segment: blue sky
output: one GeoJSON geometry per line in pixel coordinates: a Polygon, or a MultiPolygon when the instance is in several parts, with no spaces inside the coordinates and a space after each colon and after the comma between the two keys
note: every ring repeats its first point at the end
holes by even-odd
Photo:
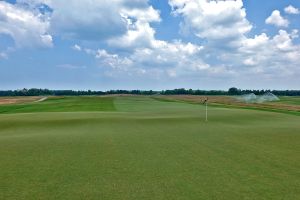
{"type": "Polygon", "coordinates": [[[299,37],[300,23],[300,0],[274,0],[270,1],[246,0],[209,1],[205,0],[73,0],[66,1],[58,0],[7,0],[0,2],[0,89],[37,88],[64,89],[86,89],[99,90],[122,89],[152,89],[157,90],[178,88],[209,89],[227,89],[233,86],[246,89],[300,89],[300,41],[299,37]]]}

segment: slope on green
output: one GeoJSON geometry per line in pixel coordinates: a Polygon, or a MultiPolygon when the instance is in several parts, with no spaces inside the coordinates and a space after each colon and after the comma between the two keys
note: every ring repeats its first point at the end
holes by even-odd
{"type": "Polygon", "coordinates": [[[164,102],[145,97],[115,97],[114,104],[115,112],[63,112],[20,114],[0,114],[0,158],[1,162],[0,179],[0,199],[109,199],[159,199],[198,199],[297,199],[300,195],[300,161],[299,157],[300,147],[300,125],[298,116],[277,113],[243,109],[209,108],[209,122],[204,122],[204,107],[200,105],[172,102],[164,102]]]}

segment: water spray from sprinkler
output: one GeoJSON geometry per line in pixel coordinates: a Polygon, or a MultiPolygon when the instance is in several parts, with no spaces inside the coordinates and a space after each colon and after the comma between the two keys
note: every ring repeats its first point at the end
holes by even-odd
{"type": "Polygon", "coordinates": [[[263,103],[268,102],[279,101],[280,99],[275,95],[269,92],[266,93],[262,95],[255,95],[254,93],[248,94],[243,95],[238,97],[237,99],[240,101],[247,103],[263,103]]]}

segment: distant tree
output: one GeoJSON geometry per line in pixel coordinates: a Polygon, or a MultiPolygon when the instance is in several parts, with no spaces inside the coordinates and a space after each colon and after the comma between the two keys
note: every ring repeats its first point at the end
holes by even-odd
{"type": "Polygon", "coordinates": [[[38,89],[34,88],[30,89],[12,90],[0,91],[0,96],[36,96],[47,95],[62,96],[67,95],[71,96],[88,95],[100,95],[119,94],[123,94],[146,95],[153,95],[157,94],[168,95],[222,95],[237,95],[255,93],[253,94],[260,95],[269,92],[279,96],[300,96],[300,90],[252,90],[246,89],[248,90],[242,90],[232,87],[228,91],[216,90],[195,90],[189,89],[187,90],[183,88],[170,90],[160,91],[156,91],[148,90],[150,91],[140,90],[121,90],[99,91],[93,91],[89,90],[85,91],[63,90],[58,90],[38,89]]]}
{"type": "Polygon", "coordinates": [[[241,94],[241,90],[234,87],[233,87],[229,89],[228,92],[229,95],[240,95],[241,94]]]}

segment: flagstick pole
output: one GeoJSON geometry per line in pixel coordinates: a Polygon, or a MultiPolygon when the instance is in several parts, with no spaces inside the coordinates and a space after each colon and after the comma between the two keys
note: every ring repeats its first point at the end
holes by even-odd
{"type": "Polygon", "coordinates": [[[208,106],[206,101],[206,123],[208,120],[208,106]]]}

